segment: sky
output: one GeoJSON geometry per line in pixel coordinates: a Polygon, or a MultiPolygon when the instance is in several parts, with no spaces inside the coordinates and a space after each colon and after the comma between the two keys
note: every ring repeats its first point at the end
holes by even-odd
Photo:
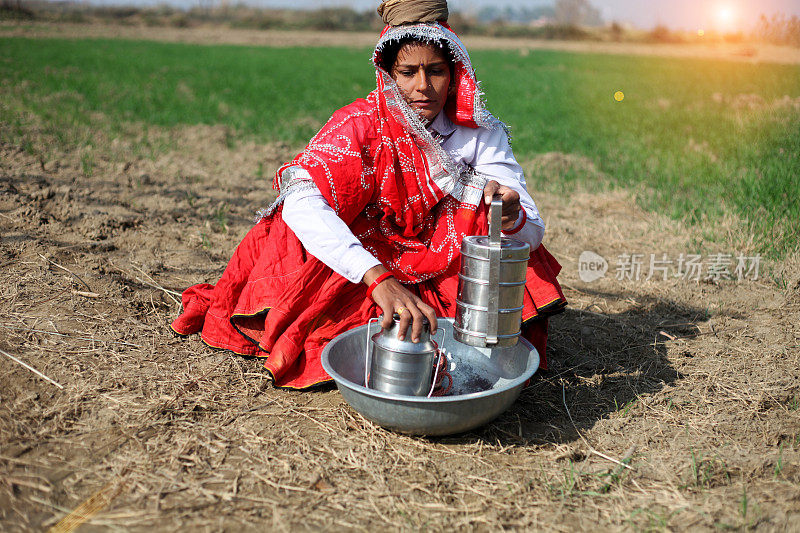
{"type": "MultiPolygon", "coordinates": [[[[700,29],[715,29],[723,31],[732,31],[751,28],[762,12],[768,15],[776,13],[800,16],[800,0],[590,0],[593,5],[599,9],[607,22],[630,23],[639,28],[648,29],[660,24],[675,29],[695,30],[700,29]]],[[[360,10],[376,9],[380,0],[229,0],[230,5],[240,2],[261,7],[286,8],[312,8],[347,6],[360,10]]],[[[510,7],[537,6],[553,2],[545,0],[449,0],[450,9],[456,11],[475,11],[487,6],[510,7]]],[[[113,4],[142,5],[168,4],[180,7],[188,7],[199,4],[200,0],[87,0],[93,4],[113,4]]],[[[215,4],[221,0],[210,0],[215,4]]]]}

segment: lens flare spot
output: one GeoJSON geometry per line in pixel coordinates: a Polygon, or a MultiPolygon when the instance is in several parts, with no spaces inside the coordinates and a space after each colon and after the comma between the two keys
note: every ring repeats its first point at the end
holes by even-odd
{"type": "Polygon", "coordinates": [[[703,29],[699,29],[697,33],[700,37],[704,36],[705,32],[703,29]]]}
{"type": "Polygon", "coordinates": [[[616,91],[614,94],[614,100],[618,102],[620,102],[624,100],[625,96],[623,92],[621,91],[616,91]]]}

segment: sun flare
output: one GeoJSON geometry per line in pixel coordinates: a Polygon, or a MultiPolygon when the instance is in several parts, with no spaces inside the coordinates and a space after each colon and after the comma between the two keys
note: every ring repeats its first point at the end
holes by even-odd
{"type": "Polygon", "coordinates": [[[716,8],[714,15],[718,29],[725,31],[729,31],[734,29],[737,21],[737,12],[734,6],[730,4],[719,4],[716,8]]]}

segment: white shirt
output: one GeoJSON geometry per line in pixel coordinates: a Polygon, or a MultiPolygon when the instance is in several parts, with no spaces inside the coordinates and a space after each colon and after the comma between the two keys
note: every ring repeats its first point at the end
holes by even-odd
{"type": "MultiPolygon", "coordinates": [[[[453,124],[444,113],[440,113],[428,128],[434,135],[438,135],[442,147],[458,166],[466,165],[519,193],[521,206],[527,216],[527,223],[512,237],[530,244],[532,251],[540,245],[545,231],[545,225],[533,200],[527,191],[522,169],[515,159],[506,134],[502,129],[470,128],[453,124]]],[[[369,269],[381,263],[365,249],[345,223],[339,218],[319,191],[313,188],[294,192],[286,197],[283,204],[283,219],[308,251],[332,269],[353,283],[359,283],[369,269]]]]}

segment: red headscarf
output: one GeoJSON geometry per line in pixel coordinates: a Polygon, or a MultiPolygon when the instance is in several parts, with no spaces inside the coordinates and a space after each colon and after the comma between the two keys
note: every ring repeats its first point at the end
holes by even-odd
{"type": "Polygon", "coordinates": [[[453,60],[456,95],[448,99],[445,111],[454,123],[473,128],[481,127],[500,128],[505,127],[485,110],[469,57],[460,39],[443,23],[436,22],[385,28],[373,56],[377,77],[377,89],[364,100],[360,100],[336,112],[300,155],[277,172],[275,186],[283,186],[283,171],[293,166],[301,167],[310,173],[316,186],[339,216],[348,224],[367,250],[371,252],[403,282],[415,283],[436,277],[450,269],[459,252],[462,238],[473,233],[477,208],[481,201],[485,180],[455,165],[404,99],[392,77],[380,67],[382,50],[389,43],[410,37],[425,42],[444,44],[453,60]]]}

